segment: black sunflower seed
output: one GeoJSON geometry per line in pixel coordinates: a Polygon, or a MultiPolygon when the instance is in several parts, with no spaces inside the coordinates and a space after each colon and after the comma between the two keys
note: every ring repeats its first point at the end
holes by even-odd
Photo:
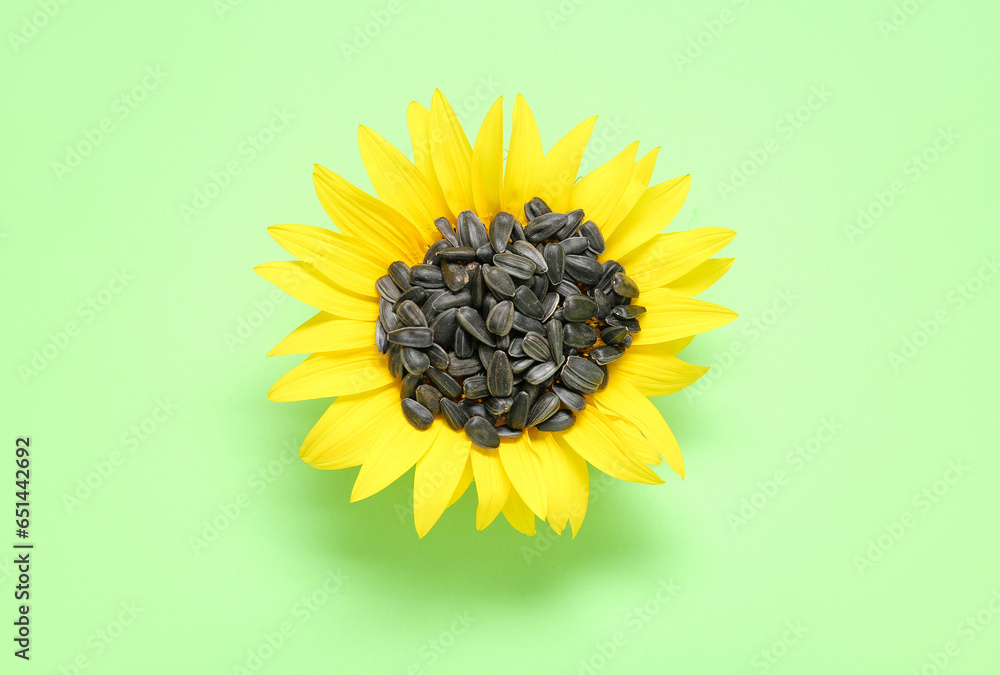
{"type": "Polygon", "coordinates": [[[467,435],[473,443],[480,447],[488,449],[498,448],[500,444],[500,438],[495,428],[489,421],[482,417],[471,417],[465,424],[465,431],[467,435]]]}
{"type": "Polygon", "coordinates": [[[489,243],[489,237],[485,226],[476,214],[471,211],[467,210],[460,213],[457,220],[460,239],[463,227],[467,230],[467,245],[477,249],[482,246],[489,243]]]}
{"type": "Polygon", "coordinates": [[[417,375],[422,375],[430,365],[430,361],[428,355],[422,351],[409,347],[403,347],[400,356],[404,367],[409,373],[417,375]]]}
{"type": "Polygon", "coordinates": [[[495,266],[505,271],[512,277],[520,279],[530,279],[535,273],[536,266],[534,262],[527,258],[518,254],[509,252],[498,253],[493,256],[493,262],[495,266]]]}
{"type": "Polygon", "coordinates": [[[433,367],[429,367],[425,373],[427,377],[434,386],[446,396],[450,398],[456,398],[462,394],[462,386],[453,378],[445,372],[439,370],[433,367]]]}
{"type": "Polygon", "coordinates": [[[562,381],[565,386],[580,393],[591,394],[595,392],[604,378],[605,372],[596,364],[584,358],[577,356],[569,356],[563,368],[561,374],[562,381]]]}
{"type": "Polygon", "coordinates": [[[637,333],[641,331],[641,327],[638,319],[620,319],[620,325],[624,326],[631,333],[637,333]]]}
{"type": "Polygon", "coordinates": [[[557,396],[551,392],[545,392],[539,396],[537,400],[532,405],[525,426],[530,427],[535,426],[553,416],[560,409],[560,402],[557,396]]]}
{"type": "Polygon", "coordinates": [[[446,286],[452,291],[458,291],[464,288],[469,282],[469,274],[464,264],[445,261],[441,264],[443,277],[446,286]]]}
{"type": "Polygon", "coordinates": [[[514,313],[514,304],[510,301],[502,301],[491,309],[486,319],[486,326],[489,331],[499,336],[506,336],[510,331],[513,325],[514,313]]]}
{"type": "Polygon", "coordinates": [[[414,398],[417,386],[420,385],[423,379],[422,374],[409,372],[403,377],[400,389],[400,398],[414,398]]]}
{"type": "Polygon", "coordinates": [[[435,311],[442,312],[448,309],[471,305],[472,299],[471,292],[466,288],[455,293],[443,292],[436,296],[431,305],[435,311]]]}
{"type": "Polygon", "coordinates": [[[422,264],[413,266],[410,270],[410,282],[414,285],[421,286],[425,288],[443,288],[445,284],[442,271],[439,266],[422,264]]]}
{"type": "Polygon", "coordinates": [[[510,246],[512,252],[530,260],[535,266],[537,272],[541,274],[547,272],[548,266],[543,254],[533,245],[525,241],[519,241],[517,242],[512,242],[510,246]]]}
{"type": "Polygon", "coordinates": [[[430,427],[433,422],[434,416],[427,408],[415,400],[408,398],[402,400],[401,405],[404,416],[411,425],[420,430],[424,430],[430,427]]]}
{"type": "Polygon", "coordinates": [[[543,308],[536,295],[526,286],[519,286],[515,291],[513,302],[513,306],[526,315],[536,319],[541,319],[543,316],[543,308]]]}
{"type": "Polygon", "coordinates": [[[427,290],[421,287],[414,286],[400,295],[394,303],[393,306],[393,311],[398,311],[398,307],[402,302],[411,301],[419,306],[424,304],[428,297],[427,290]]]}
{"type": "Polygon", "coordinates": [[[563,239],[560,243],[567,255],[580,254],[589,249],[589,241],[583,236],[578,237],[572,237],[567,239],[563,239]]]}
{"type": "Polygon", "coordinates": [[[478,343],[477,348],[477,356],[484,370],[488,369],[492,360],[494,351],[497,349],[483,343],[478,343]]]}
{"type": "Polygon", "coordinates": [[[611,311],[612,306],[608,298],[604,292],[598,288],[594,288],[593,291],[593,297],[598,306],[597,316],[600,320],[604,321],[611,311]]]}
{"type": "Polygon", "coordinates": [[[454,350],[456,355],[461,358],[467,358],[473,355],[475,351],[476,341],[468,333],[465,329],[460,326],[455,330],[454,341],[454,350]]]}
{"type": "Polygon", "coordinates": [[[489,395],[487,380],[485,375],[476,375],[466,378],[463,382],[462,391],[466,399],[476,399],[483,398],[489,395]]]}
{"type": "Polygon", "coordinates": [[[453,342],[455,332],[458,325],[457,314],[458,309],[452,308],[444,311],[437,315],[431,323],[430,327],[433,331],[433,341],[441,346],[446,348],[451,346],[453,342]]]}
{"type": "Polygon", "coordinates": [[[563,349],[564,342],[563,340],[564,330],[562,322],[556,319],[551,319],[545,324],[547,338],[553,359],[557,366],[561,366],[564,358],[563,349]]]}
{"type": "Polygon", "coordinates": [[[426,253],[423,260],[423,264],[436,265],[440,263],[438,253],[442,250],[452,245],[447,239],[440,239],[431,246],[426,253]]]}
{"type": "Polygon", "coordinates": [[[541,215],[551,212],[551,208],[539,197],[534,197],[524,205],[524,214],[529,221],[541,215]]]}
{"type": "Polygon", "coordinates": [[[385,275],[376,280],[376,289],[382,298],[391,303],[395,302],[401,294],[401,291],[389,275],[385,275]]]}
{"type": "Polygon", "coordinates": [[[528,331],[523,339],[522,346],[525,354],[536,361],[543,362],[550,360],[552,357],[548,340],[539,333],[534,331],[528,331]]]}
{"type": "Polygon", "coordinates": [[[623,326],[608,326],[600,331],[601,340],[607,345],[618,345],[628,333],[627,329],[623,326]]]}
{"type": "Polygon", "coordinates": [[[469,246],[457,246],[444,249],[437,254],[441,261],[458,262],[470,262],[476,260],[476,250],[469,246]]]}
{"type": "Polygon", "coordinates": [[[543,255],[547,265],[547,277],[550,283],[554,285],[560,283],[563,278],[566,254],[562,244],[557,242],[553,242],[545,245],[543,255]]]}
{"type": "Polygon", "coordinates": [[[495,252],[491,244],[487,243],[476,249],[476,260],[481,263],[487,263],[491,262],[495,252]]]}
{"type": "Polygon", "coordinates": [[[488,414],[483,404],[477,400],[465,399],[462,404],[469,417],[481,417],[485,418],[488,414]]]}
{"type": "Polygon", "coordinates": [[[435,219],[434,224],[437,229],[448,242],[454,247],[459,246],[459,241],[455,230],[447,219],[443,217],[435,219]]]}
{"type": "Polygon", "coordinates": [[[646,312],[646,307],[639,305],[634,305],[631,304],[627,305],[619,305],[613,308],[612,312],[616,315],[623,318],[630,319],[635,318],[646,312]]]}
{"type": "Polygon", "coordinates": [[[632,345],[634,338],[632,334],[628,334],[619,342],[619,346],[626,348],[630,347],[632,345]]]}
{"type": "Polygon", "coordinates": [[[520,358],[525,356],[523,348],[523,338],[516,338],[511,340],[509,347],[506,350],[508,354],[511,358],[520,358]]]}
{"type": "Polygon", "coordinates": [[[566,214],[566,224],[555,233],[554,238],[560,240],[568,238],[574,235],[580,227],[584,217],[584,211],[581,209],[576,209],[566,214]]]}
{"type": "Polygon", "coordinates": [[[589,325],[584,323],[565,323],[563,331],[563,344],[577,348],[586,348],[596,343],[598,335],[597,331],[589,325]]]}
{"type": "Polygon", "coordinates": [[[480,309],[480,315],[485,319],[496,305],[500,302],[494,295],[490,294],[485,297],[480,309]]]}
{"type": "Polygon", "coordinates": [[[469,416],[465,408],[461,405],[447,398],[440,399],[440,408],[446,422],[453,430],[462,430],[469,416]]]}
{"type": "Polygon", "coordinates": [[[467,288],[471,294],[471,305],[475,307],[481,306],[486,291],[481,266],[476,262],[466,266],[470,273],[470,282],[467,288]]]}
{"type": "Polygon", "coordinates": [[[487,384],[490,394],[495,397],[503,397],[510,396],[513,388],[513,372],[506,353],[497,349],[494,353],[487,372],[487,384]]]}
{"type": "Polygon", "coordinates": [[[550,292],[543,297],[542,304],[542,315],[541,320],[548,320],[558,307],[560,296],[557,292],[550,292]]]}
{"type": "Polygon", "coordinates": [[[602,264],[602,270],[601,277],[596,286],[605,293],[611,292],[611,280],[616,273],[624,271],[622,265],[614,260],[609,260],[602,264]]]}
{"type": "Polygon", "coordinates": [[[405,291],[410,289],[412,285],[410,281],[410,268],[404,263],[398,260],[391,263],[388,268],[388,274],[401,291],[405,291]]]}
{"type": "Polygon", "coordinates": [[[580,227],[580,232],[587,240],[589,248],[592,252],[599,254],[603,253],[606,246],[604,237],[597,225],[592,221],[587,221],[580,227]]]}
{"type": "Polygon", "coordinates": [[[424,327],[401,327],[387,333],[388,340],[392,343],[403,346],[421,348],[429,347],[434,342],[434,333],[430,328],[424,327]]]}
{"type": "Polygon", "coordinates": [[[539,431],[555,432],[565,430],[573,426],[575,422],[575,416],[570,410],[559,410],[547,419],[537,424],[536,427],[539,431]]]}
{"type": "Polygon", "coordinates": [[[379,353],[384,354],[386,353],[389,347],[389,343],[385,329],[381,321],[377,321],[375,328],[375,342],[379,353]]]}
{"type": "Polygon", "coordinates": [[[611,278],[611,286],[614,291],[620,295],[630,298],[635,298],[639,296],[639,289],[632,279],[622,272],[618,272],[611,278]]]}
{"type": "Polygon", "coordinates": [[[564,274],[580,283],[592,286],[596,284],[600,279],[602,268],[601,264],[593,258],[583,255],[567,255],[564,274]]]}
{"type": "Polygon", "coordinates": [[[598,306],[596,302],[585,295],[577,294],[566,298],[563,305],[563,314],[564,320],[571,322],[584,322],[596,316],[598,312],[598,306]]]}
{"type": "Polygon", "coordinates": [[[531,401],[529,395],[525,392],[518,392],[513,398],[512,404],[508,412],[506,420],[508,425],[515,429],[520,429],[524,427],[526,423],[531,401]]]}
{"type": "Polygon", "coordinates": [[[503,425],[495,427],[497,433],[500,438],[516,438],[523,435],[523,430],[511,428],[510,426],[503,425]]]}
{"type": "Polygon", "coordinates": [[[580,294],[580,290],[578,286],[572,282],[566,279],[565,278],[562,282],[555,286],[555,290],[561,298],[571,297],[569,296],[580,294]]]}
{"type": "Polygon", "coordinates": [[[538,320],[521,313],[515,310],[513,326],[515,330],[525,333],[529,331],[534,331],[538,333],[544,333],[544,328],[542,323],[538,320]]]}
{"type": "Polygon", "coordinates": [[[513,230],[514,224],[514,219],[511,214],[504,212],[500,212],[492,219],[489,229],[489,239],[491,244],[495,251],[500,252],[505,251],[513,230]]]}
{"type": "Polygon", "coordinates": [[[556,394],[563,405],[575,411],[580,412],[584,410],[586,406],[586,401],[582,395],[567,388],[557,384],[553,386],[553,392],[556,394]]]}
{"type": "Polygon", "coordinates": [[[525,237],[523,227],[521,223],[515,218],[513,229],[511,235],[511,241],[525,241],[525,237]]]}
{"type": "Polygon", "coordinates": [[[484,405],[488,413],[495,416],[501,415],[507,412],[510,408],[513,402],[513,398],[510,395],[505,397],[490,397],[485,400],[484,405]]]}
{"type": "Polygon", "coordinates": [[[536,298],[544,298],[548,291],[550,285],[547,276],[543,274],[536,274],[532,279],[526,282],[526,286],[532,291],[536,298]]]}
{"type": "Polygon", "coordinates": [[[538,216],[530,220],[525,228],[525,235],[528,242],[535,243],[542,241],[551,237],[568,223],[566,214],[549,212],[538,216]]]}
{"type": "Polygon", "coordinates": [[[512,369],[515,374],[519,374],[522,373],[537,363],[534,359],[527,357],[514,361],[512,364],[512,369]]]}
{"type": "Polygon", "coordinates": [[[588,354],[592,360],[599,365],[605,365],[621,357],[625,351],[621,346],[603,345],[592,348],[588,354]]]}
{"type": "Polygon", "coordinates": [[[401,352],[401,347],[395,344],[391,344],[387,352],[387,362],[390,373],[393,377],[398,379],[403,378],[405,370],[402,364],[400,350],[401,352]]]}
{"type": "Polygon", "coordinates": [[[487,327],[483,318],[476,310],[469,307],[462,307],[457,310],[457,319],[459,324],[473,337],[477,340],[489,346],[495,346],[495,342],[487,327]]]}
{"type": "Polygon", "coordinates": [[[440,403],[442,396],[440,391],[434,386],[426,384],[420,384],[416,389],[416,400],[430,410],[433,415],[437,415],[441,411],[440,403]]]}
{"type": "Polygon", "coordinates": [[[408,300],[395,305],[395,311],[402,324],[411,327],[427,327],[427,322],[425,316],[415,302],[408,300]]]}
{"type": "Polygon", "coordinates": [[[499,297],[512,298],[515,292],[515,285],[509,274],[504,270],[498,267],[490,267],[485,269],[484,274],[484,280],[488,288],[499,297]]]}
{"type": "Polygon", "coordinates": [[[467,358],[460,358],[455,355],[450,361],[449,366],[447,371],[449,375],[456,378],[474,375],[482,370],[481,365],[478,358],[473,357],[467,358]]]}
{"type": "Polygon", "coordinates": [[[549,360],[538,364],[527,370],[524,375],[524,380],[529,383],[539,385],[547,379],[555,374],[558,368],[554,361],[549,360]]]}

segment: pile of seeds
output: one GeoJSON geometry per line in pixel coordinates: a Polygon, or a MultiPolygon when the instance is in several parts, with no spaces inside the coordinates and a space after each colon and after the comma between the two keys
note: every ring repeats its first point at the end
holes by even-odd
{"type": "Polygon", "coordinates": [[[610,259],[602,264],[596,258],[606,249],[602,233],[592,221],[585,221],[582,209],[556,214],[537,196],[523,206],[527,225],[523,226],[509,213],[499,212],[487,228],[471,210],[459,213],[455,229],[444,217],[434,222],[443,237],[429,248],[422,263],[411,267],[396,260],[376,283],[381,299],[375,338],[380,353],[387,353],[390,372],[401,381],[402,412],[411,425],[426,430],[439,412],[454,430],[463,429],[478,447],[498,448],[501,437],[517,437],[530,427],[549,432],[569,429],[586,404],[583,394],[593,394],[607,385],[607,364],[621,357],[640,329],[638,318],[646,309],[632,303],[639,290],[620,264],[610,259]]]}

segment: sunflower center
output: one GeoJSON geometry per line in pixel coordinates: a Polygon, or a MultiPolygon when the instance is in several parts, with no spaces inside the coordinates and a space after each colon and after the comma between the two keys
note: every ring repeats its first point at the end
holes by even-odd
{"type": "Polygon", "coordinates": [[[376,283],[381,299],[375,342],[380,352],[388,355],[388,368],[401,381],[402,412],[408,422],[418,429],[428,429],[439,412],[454,430],[464,429],[471,441],[483,448],[498,448],[501,437],[517,437],[530,427],[553,433],[570,428],[586,405],[585,397],[607,386],[609,363],[621,357],[632,342],[645,308],[631,303],[640,291],[616,260],[597,261],[606,246],[599,228],[579,210],[556,214],[537,196],[524,205],[525,227],[509,213],[501,212],[486,226],[471,210],[459,213],[455,227],[444,217],[434,222],[443,237],[429,248],[422,263],[411,267],[397,260],[376,283]]]}

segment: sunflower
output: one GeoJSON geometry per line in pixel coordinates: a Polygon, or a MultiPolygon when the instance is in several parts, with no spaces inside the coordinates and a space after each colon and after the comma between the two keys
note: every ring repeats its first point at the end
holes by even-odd
{"type": "Polygon", "coordinates": [[[683,205],[691,179],[686,175],[649,187],[658,147],[636,161],[637,141],[578,181],[577,175],[596,117],[577,125],[545,154],[532,112],[519,94],[514,102],[510,142],[504,163],[502,98],[493,103],[472,145],[445,97],[435,90],[429,110],[415,101],[406,110],[414,162],[368,127],[359,127],[359,150],[378,199],[317,164],[313,178],[320,202],[340,232],[303,225],[276,225],[268,231],[297,260],[262,264],[254,271],[289,294],[321,311],[282,340],[268,355],[312,353],[275,383],[268,396],[276,402],[336,397],[303,442],[301,457],[320,470],[360,466],[350,501],[374,495],[414,467],[413,519],[420,538],[475,481],[478,530],[487,527],[501,512],[515,529],[532,536],[537,515],[560,534],[569,522],[575,538],[588,508],[589,465],[615,478],[649,484],[664,482],[650,467],[663,459],[683,479],[684,463],[675,437],[648,397],[667,395],[693,383],[707,370],[676,357],[695,335],[730,322],[735,312],[694,298],[727,272],[733,260],[710,258],[735,236],[731,230],[714,227],[660,234],[683,205]]]}

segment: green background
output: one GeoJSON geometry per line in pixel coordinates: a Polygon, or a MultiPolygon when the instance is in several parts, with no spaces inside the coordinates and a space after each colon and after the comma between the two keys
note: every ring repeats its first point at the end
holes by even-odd
{"type": "MultiPolygon", "coordinates": [[[[477,8],[458,2],[286,3],[69,3],[45,18],[43,2],[15,1],[2,9],[5,108],[0,255],[4,284],[2,347],[3,504],[13,503],[14,440],[32,436],[33,645],[30,665],[11,656],[15,576],[7,543],[0,555],[3,672],[169,673],[190,672],[512,673],[891,673],[988,673],[1000,666],[1000,551],[997,526],[997,277],[998,6],[985,2],[693,3],[504,2],[477,8]],[[420,541],[406,509],[412,490],[406,478],[362,504],[347,503],[356,470],[322,473],[299,462],[296,448],[326,403],[271,404],[266,391],[297,357],[263,358],[268,348],[313,313],[252,274],[254,264],[287,258],[264,229],[274,223],[328,224],[312,188],[311,165],[321,163],[368,189],[356,143],[356,124],[368,124],[409,153],[404,109],[414,98],[428,105],[435,86],[449,96],[471,136],[499,94],[508,120],[515,93],[523,92],[535,113],[546,149],[582,118],[601,114],[583,169],[595,168],[632,140],[663,146],[653,182],[691,172],[693,188],[673,227],[725,226],[740,234],[722,254],[738,258],[730,273],[702,297],[738,310],[740,320],[697,339],[681,356],[713,368],[698,388],[656,401],[684,448],[688,476],[655,488],[592,478],[595,497],[580,536],[523,538],[502,520],[476,533],[471,491],[420,541]],[[55,165],[103,124],[100,142],[68,173],[55,165]],[[207,546],[192,543],[226,510],[237,515],[207,546]]],[[[9,505],[1,539],[14,542],[9,505]]]]}

